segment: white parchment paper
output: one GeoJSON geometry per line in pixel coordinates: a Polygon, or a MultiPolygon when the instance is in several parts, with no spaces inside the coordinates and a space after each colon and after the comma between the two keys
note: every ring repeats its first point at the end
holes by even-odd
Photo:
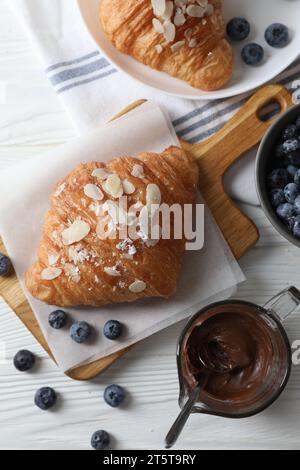
{"type": "Polygon", "coordinates": [[[50,196],[57,181],[64,177],[80,163],[84,163],[92,160],[107,161],[116,156],[133,155],[146,151],[160,152],[171,145],[178,145],[178,140],[168,118],[157,105],[148,102],[125,116],[69,143],[47,153],[11,167],[0,175],[0,233],[15,267],[16,272],[45,337],[60,368],[65,371],[103,357],[151,335],[196,312],[200,307],[213,300],[224,298],[231,294],[237,284],[244,280],[244,276],[211,215],[207,207],[205,218],[205,247],[200,251],[186,252],[183,269],[176,295],[169,300],[149,299],[129,304],[116,304],[95,309],[91,308],[69,309],[71,320],[85,320],[95,327],[93,339],[89,344],[78,345],[70,339],[68,328],[58,331],[51,328],[48,323],[48,315],[54,308],[34,299],[28,292],[24,284],[24,275],[29,266],[34,262],[41,236],[44,216],[49,207],[50,196]],[[107,340],[102,333],[103,324],[110,319],[120,320],[125,326],[125,333],[121,339],[115,342],[107,340]]]}

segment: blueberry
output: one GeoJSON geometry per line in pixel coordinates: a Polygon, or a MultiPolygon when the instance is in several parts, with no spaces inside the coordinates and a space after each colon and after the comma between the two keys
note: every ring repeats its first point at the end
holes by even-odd
{"type": "Polygon", "coordinates": [[[284,192],[286,201],[293,204],[296,198],[299,194],[299,187],[294,183],[290,183],[284,188],[284,192]]]}
{"type": "Polygon", "coordinates": [[[27,350],[21,350],[15,354],[13,362],[15,367],[18,371],[24,372],[29,370],[32,369],[35,363],[35,357],[33,353],[27,350]]]}
{"type": "Polygon", "coordinates": [[[284,130],[282,134],[282,135],[284,141],[293,139],[297,137],[298,135],[298,130],[295,124],[289,124],[284,130]]]}
{"type": "Polygon", "coordinates": [[[275,157],[278,158],[283,158],[285,155],[285,153],[283,149],[282,143],[281,143],[277,145],[275,149],[275,157]]]}
{"type": "Polygon", "coordinates": [[[299,141],[296,139],[291,139],[286,141],[285,141],[282,146],[283,150],[286,155],[288,155],[299,150],[299,141]]]}
{"type": "Polygon", "coordinates": [[[248,21],[244,18],[242,17],[235,17],[228,22],[227,29],[227,34],[231,40],[236,41],[241,41],[245,39],[249,36],[250,30],[250,25],[248,21]]]}
{"type": "Polygon", "coordinates": [[[261,63],[264,57],[264,49],[258,44],[254,43],[250,43],[245,46],[244,47],[241,54],[244,61],[247,65],[255,66],[261,63]]]}
{"type": "Polygon", "coordinates": [[[12,264],[9,258],[5,255],[1,253],[0,254],[0,276],[6,276],[11,273],[12,264]]]}
{"type": "Polygon", "coordinates": [[[110,385],[105,389],[104,394],[104,399],[106,403],[112,407],[116,407],[120,406],[123,401],[124,401],[126,394],[125,390],[120,386],[118,385],[112,384],[114,385],[110,385]]]}
{"type": "Polygon", "coordinates": [[[298,238],[300,238],[300,215],[299,215],[295,218],[293,230],[293,234],[298,238]]]}
{"type": "Polygon", "coordinates": [[[292,180],[294,180],[295,174],[297,173],[298,169],[298,167],[294,165],[290,164],[289,164],[286,169],[288,173],[292,180]]]}
{"type": "Polygon", "coordinates": [[[300,168],[296,173],[294,177],[294,181],[299,187],[300,185],[300,168]]]}
{"type": "Polygon", "coordinates": [[[279,48],[284,47],[289,43],[289,32],[288,28],[284,25],[280,23],[273,23],[266,29],[265,34],[265,39],[268,44],[273,47],[279,48]]]}
{"type": "Polygon", "coordinates": [[[291,216],[293,217],[290,217],[284,220],[285,225],[287,226],[288,230],[293,231],[294,226],[295,222],[295,216],[291,216]]]}
{"type": "Polygon", "coordinates": [[[299,131],[300,131],[300,117],[298,117],[296,121],[296,126],[299,131]]]}
{"type": "Polygon", "coordinates": [[[273,207],[279,207],[277,206],[286,202],[286,201],[283,189],[272,189],[270,193],[270,197],[271,203],[273,207]]]}
{"type": "Polygon", "coordinates": [[[287,159],[290,165],[291,164],[299,167],[300,165],[300,154],[297,150],[297,152],[293,152],[287,156],[287,159]]]}
{"type": "Polygon", "coordinates": [[[295,212],[300,215],[300,195],[298,196],[297,196],[294,202],[294,204],[295,212]]]}
{"type": "Polygon", "coordinates": [[[123,327],[122,328],[122,324],[118,321],[114,320],[110,320],[105,323],[103,330],[105,337],[111,340],[115,340],[121,336],[123,327]]]}
{"type": "Polygon", "coordinates": [[[287,185],[289,181],[289,177],[288,172],[284,169],[279,168],[272,171],[268,176],[268,184],[270,188],[283,188],[287,185]]]}
{"type": "Polygon", "coordinates": [[[110,444],[110,437],[108,433],[106,431],[102,430],[97,430],[99,431],[94,432],[91,438],[91,445],[93,449],[98,450],[103,450],[108,448],[110,444]]]}
{"type": "Polygon", "coordinates": [[[48,321],[51,327],[55,329],[61,329],[66,326],[67,320],[67,314],[62,310],[57,310],[55,311],[54,311],[49,314],[48,321]]]}
{"type": "Polygon", "coordinates": [[[47,410],[54,406],[56,404],[57,398],[56,392],[51,388],[49,387],[43,387],[36,391],[34,401],[36,405],[36,406],[43,410],[47,410]]]}
{"type": "Polygon", "coordinates": [[[70,335],[73,340],[78,343],[82,343],[86,342],[89,338],[91,336],[92,330],[91,326],[86,322],[82,321],[73,324],[70,329],[70,335]]]}
{"type": "Polygon", "coordinates": [[[295,213],[295,209],[293,204],[289,203],[285,203],[279,205],[276,210],[277,214],[281,219],[286,220],[293,216],[295,213]]]}

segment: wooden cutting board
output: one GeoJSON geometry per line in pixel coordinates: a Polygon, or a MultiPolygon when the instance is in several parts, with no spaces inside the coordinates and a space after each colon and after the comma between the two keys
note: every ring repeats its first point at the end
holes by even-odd
{"type": "MultiPolygon", "coordinates": [[[[257,242],[259,235],[257,228],[252,221],[237,208],[225,192],[223,184],[223,176],[232,164],[248,151],[260,142],[263,136],[274,120],[264,121],[259,118],[260,110],[269,104],[275,102],[279,103],[282,113],[293,104],[291,97],[286,89],[278,85],[269,85],[256,92],[242,108],[222,129],[209,139],[199,144],[190,144],[181,140],[182,147],[198,161],[200,169],[200,175],[199,188],[236,258],[238,259],[257,242]]],[[[15,275],[11,275],[7,278],[0,278],[0,294],[52,358],[49,347],[43,335],[27,300],[15,275]]],[[[126,348],[105,358],[67,372],[68,376],[76,380],[88,380],[98,375],[131,348],[126,348]]],[[[144,102],[142,100],[134,103],[119,114],[115,119],[129,112],[144,102]]],[[[5,252],[5,248],[0,239],[0,252],[5,252]]]]}

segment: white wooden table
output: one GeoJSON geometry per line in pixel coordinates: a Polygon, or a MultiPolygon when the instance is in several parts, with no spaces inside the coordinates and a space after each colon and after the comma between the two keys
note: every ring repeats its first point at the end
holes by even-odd
{"type": "MultiPolygon", "coordinates": [[[[163,447],[163,438],[178,410],[177,400],[178,388],[175,354],[176,341],[182,325],[178,325],[151,338],[136,347],[97,379],[88,383],[73,382],[62,374],[6,305],[0,301],[0,448],[45,449],[89,449],[90,434],[99,428],[107,429],[115,438],[114,447],[120,449],[154,449],[163,447]],[[36,389],[44,385],[50,385],[58,391],[62,398],[60,409],[54,413],[44,413],[33,406],[33,397],[36,389]],[[112,409],[103,402],[102,393],[105,386],[111,383],[120,383],[130,391],[131,400],[126,410],[112,409]],[[19,374],[12,365],[12,359],[16,351],[27,347],[40,357],[37,373],[19,374]]],[[[5,103],[0,101],[0,169],[71,139],[75,134],[60,104],[59,100],[49,85],[31,48],[7,6],[5,0],[0,0],[0,81],[7,85],[7,95],[5,103]]],[[[197,415],[192,416],[177,446],[183,449],[255,449],[300,449],[299,433],[300,419],[300,366],[294,368],[288,387],[275,405],[260,415],[249,419],[236,421],[197,415]]],[[[274,232],[260,209],[244,205],[243,208],[257,224],[261,233],[261,238],[257,246],[242,259],[241,266],[249,280],[238,289],[238,297],[262,304],[269,298],[285,287],[294,284],[300,286],[300,250],[288,244],[274,232]]],[[[300,309],[296,314],[287,321],[287,329],[292,341],[300,338],[300,309]]]]}

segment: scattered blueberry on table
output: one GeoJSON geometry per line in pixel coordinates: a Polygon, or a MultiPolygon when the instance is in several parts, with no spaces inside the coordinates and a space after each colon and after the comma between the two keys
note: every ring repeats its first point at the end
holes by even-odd
{"type": "Polygon", "coordinates": [[[288,124],[283,131],[281,137],[281,141],[274,147],[274,157],[271,161],[272,167],[267,176],[267,184],[269,191],[270,201],[275,210],[277,215],[286,226],[289,231],[293,233],[296,238],[300,238],[300,118],[298,118],[295,123],[288,124]]]}
{"type": "Polygon", "coordinates": [[[115,320],[110,320],[105,323],[103,330],[104,335],[107,339],[114,340],[118,339],[121,336],[123,328],[121,323],[119,321],[115,320]]]}
{"type": "Polygon", "coordinates": [[[43,387],[36,391],[34,401],[36,405],[36,406],[43,410],[47,410],[51,408],[56,404],[57,398],[56,392],[50,387],[43,387]]]}
{"type": "Polygon", "coordinates": [[[246,19],[242,17],[235,17],[230,20],[227,25],[227,34],[229,38],[233,41],[241,41],[245,39],[249,36],[250,32],[250,24],[247,19],[246,19]]]}
{"type": "Polygon", "coordinates": [[[91,438],[91,445],[93,449],[98,450],[104,450],[108,448],[110,444],[110,437],[108,433],[104,430],[99,430],[95,432],[94,432],[91,438]]]}
{"type": "Polygon", "coordinates": [[[92,328],[87,322],[83,321],[80,321],[73,324],[70,329],[70,335],[73,340],[77,343],[81,344],[87,342],[90,337],[92,333],[92,328]]]}
{"type": "Polygon", "coordinates": [[[65,327],[67,323],[67,313],[62,310],[55,310],[49,314],[48,321],[51,327],[57,330],[65,327]]]}
{"type": "Polygon", "coordinates": [[[15,367],[18,371],[23,372],[28,371],[33,368],[33,367],[35,363],[35,357],[33,353],[27,350],[21,350],[16,353],[16,354],[13,361],[15,367]]]}
{"type": "Polygon", "coordinates": [[[244,62],[248,65],[252,66],[256,66],[260,64],[263,60],[264,56],[264,50],[262,46],[256,43],[252,43],[248,44],[243,47],[241,55],[244,62]]]}
{"type": "Polygon", "coordinates": [[[266,29],[265,34],[265,39],[266,41],[271,47],[280,48],[284,47],[288,45],[290,39],[289,36],[289,32],[288,27],[280,23],[273,23],[266,29]]]}
{"type": "Polygon", "coordinates": [[[12,269],[12,265],[11,261],[7,256],[2,253],[0,253],[0,276],[5,276],[9,275],[12,269]]]}
{"type": "Polygon", "coordinates": [[[123,402],[126,396],[126,393],[123,387],[120,386],[115,384],[114,384],[107,386],[104,392],[104,399],[107,404],[112,407],[116,407],[120,406],[123,402]]]}

